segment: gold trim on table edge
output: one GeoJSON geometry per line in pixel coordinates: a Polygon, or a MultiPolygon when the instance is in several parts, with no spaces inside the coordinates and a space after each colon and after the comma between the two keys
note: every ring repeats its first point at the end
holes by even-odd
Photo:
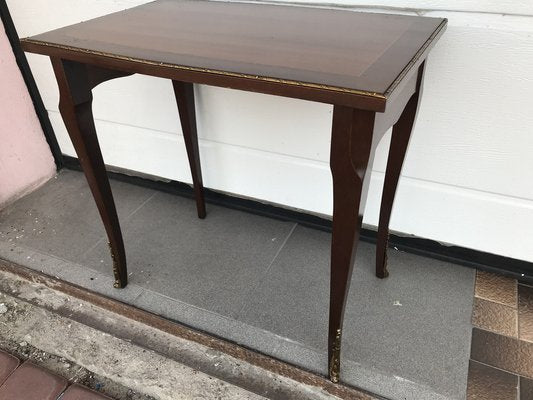
{"type": "Polygon", "coordinates": [[[40,46],[51,47],[69,51],[94,55],[144,64],[177,69],[181,70],[206,73],[232,77],[244,78],[275,83],[318,89],[327,90],[344,93],[353,94],[382,99],[388,98],[383,94],[375,92],[324,85],[305,82],[247,74],[224,71],[214,69],[186,66],[154,61],[146,60],[132,57],[122,56],[111,53],[80,48],[78,47],[63,45],[36,40],[28,38],[22,38],[19,42],[32,44],[40,46]]]}
{"type": "Polygon", "coordinates": [[[411,60],[406,66],[400,73],[389,87],[384,93],[383,96],[386,98],[393,92],[405,76],[411,70],[412,66],[416,64],[420,58],[437,36],[439,36],[443,31],[446,28],[448,20],[445,18],[437,27],[430,37],[427,40],[417,52],[411,60]]]}

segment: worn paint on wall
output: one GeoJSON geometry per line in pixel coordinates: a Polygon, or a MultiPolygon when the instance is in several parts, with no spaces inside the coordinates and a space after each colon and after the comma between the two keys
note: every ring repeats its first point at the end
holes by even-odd
{"type": "Polygon", "coordinates": [[[0,208],[43,183],[55,173],[55,164],[38,119],[30,96],[17,64],[3,26],[0,21],[0,141],[0,208]]]}
{"type": "MultiPolygon", "coordinates": [[[[391,223],[392,230],[492,253],[533,261],[533,159],[530,154],[533,148],[533,101],[533,2],[529,0],[468,0],[460,2],[449,0],[386,0],[370,1],[336,0],[340,7],[354,10],[401,13],[449,18],[449,27],[428,60],[423,100],[399,188],[391,223]]],[[[328,164],[332,107],[326,105],[204,86],[196,86],[201,158],[205,183],[208,187],[316,213],[331,214],[332,206],[331,176],[328,164]]],[[[95,90],[94,115],[106,163],[149,174],[187,182],[191,180],[170,81],[142,76],[132,76],[103,84],[95,90]]],[[[149,0],[7,0],[20,35],[31,35],[143,3],[149,0]],[[51,14],[49,9],[62,10],[51,14]]],[[[58,91],[50,64],[46,57],[31,55],[30,62],[63,151],[71,156],[75,154],[57,109],[58,91]]],[[[365,223],[376,226],[389,139],[388,134],[379,147],[373,170],[369,199],[365,212],[365,223]]]]}

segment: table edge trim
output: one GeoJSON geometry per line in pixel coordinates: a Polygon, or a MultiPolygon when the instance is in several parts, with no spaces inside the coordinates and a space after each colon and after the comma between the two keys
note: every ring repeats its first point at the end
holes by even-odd
{"type": "MultiPolygon", "coordinates": [[[[42,47],[48,47],[68,51],[121,60],[147,65],[169,68],[186,71],[206,73],[208,74],[238,78],[252,79],[253,80],[308,88],[325,90],[342,93],[352,94],[385,100],[388,98],[385,94],[376,92],[354,89],[340,87],[293,80],[241,73],[207,68],[188,66],[169,63],[159,62],[133,57],[123,56],[117,54],[87,49],[79,47],[64,45],[27,38],[22,38],[20,41],[22,45],[27,44],[42,47]]],[[[25,49],[27,51],[34,52],[28,49],[25,49]]]]}
{"type": "Polygon", "coordinates": [[[448,21],[447,18],[443,18],[441,22],[430,36],[400,73],[391,84],[383,94],[384,98],[389,98],[391,94],[398,86],[402,82],[405,77],[429,49],[431,44],[435,44],[437,39],[443,34],[447,26],[448,21]]]}

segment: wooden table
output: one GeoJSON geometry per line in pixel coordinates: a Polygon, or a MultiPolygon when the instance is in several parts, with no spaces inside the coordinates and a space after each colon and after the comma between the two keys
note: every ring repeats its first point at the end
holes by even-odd
{"type": "Polygon", "coordinates": [[[388,159],[378,229],[376,275],[381,278],[387,277],[386,258],[389,220],[398,181],[420,98],[426,56],[446,27],[446,19],[368,13],[294,6],[198,1],[161,0],[21,40],[26,51],[50,56],[60,90],[59,108],[96,202],[109,239],[117,288],[127,285],[126,258],[120,226],[96,134],[91,108],[93,88],[104,81],[137,73],[172,79],[194,185],[198,216],[203,219],[206,215],[197,136],[193,83],[204,84],[333,104],[330,163],[333,179],[334,205],[332,234],[328,355],[330,380],[339,381],[341,336],[344,310],[362,222],[362,218],[376,146],[388,128],[394,125],[388,159]]]}

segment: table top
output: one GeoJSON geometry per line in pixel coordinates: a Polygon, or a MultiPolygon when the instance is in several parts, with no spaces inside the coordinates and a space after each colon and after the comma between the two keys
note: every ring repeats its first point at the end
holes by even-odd
{"type": "Polygon", "coordinates": [[[269,80],[280,83],[323,88],[334,91],[382,96],[386,97],[415,63],[434,43],[446,25],[446,19],[361,12],[298,6],[195,0],[160,0],[21,40],[25,50],[47,54],[47,48],[62,49],[92,55],[146,62],[212,74],[238,76],[254,80],[269,80]]]}

